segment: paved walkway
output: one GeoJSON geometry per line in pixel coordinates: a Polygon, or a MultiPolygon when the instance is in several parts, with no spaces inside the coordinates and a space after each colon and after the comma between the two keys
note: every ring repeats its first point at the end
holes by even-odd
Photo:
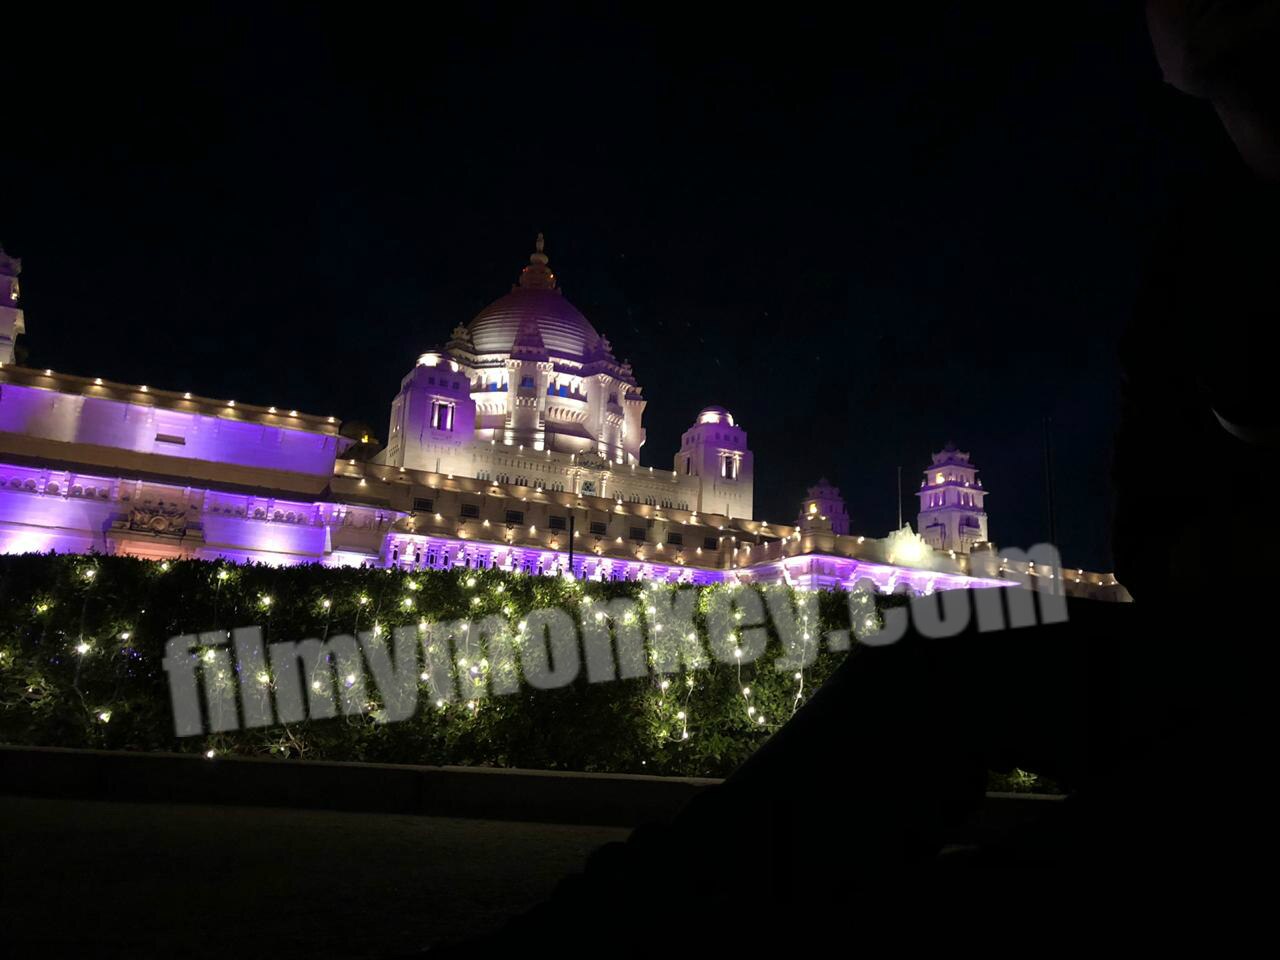
{"type": "Polygon", "coordinates": [[[6,941],[21,955],[256,958],[371,957],[482,931],[544,898],[562,875],[578,869],[592,849],[629,832],[618,828],[247,807],[133,804],[0,796],[0,844],[8,863],[0,912],[6,941]]]}

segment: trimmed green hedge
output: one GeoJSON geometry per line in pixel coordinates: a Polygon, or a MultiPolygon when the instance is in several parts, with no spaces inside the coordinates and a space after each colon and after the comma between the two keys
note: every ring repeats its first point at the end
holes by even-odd
{"type": "MultiPolygon", "coordinates": [[[[161,663],[166,641],[178,635],[260,624],[266,643],[392,628],[422,620],[456,620],[500,614],[514,625],[532,610],[551,607],[582,613],[601,600],[648,595],[645,583],[584,583],[486,570],[402,571],[225,565],[200,561],[154,562],[121,557],[29,555],[0,558],[0,740],[10,743],[126,750],[153,750],[400,763],[475,765],[722,777],[739,764],[829,676],[846,654],[829,651],[824,642],[801,680],[774,667],[783,650],[771,624],[767,652],[753,663],[736,666],[716,662],[696,671],[600,683],[579,680],[559,690],[533,690],[438,706],[425,688],[411,719],[379,724],[370,713],[188,738],[175,737],[167,675],[161,663]]],[[[850,626],[844,593],[816,593],[820,623],[815,636],[850,626]]],[[[1028,773],[993,779],[993,788],[1042,789],[1028,773]]],[[[721,586],[698,589],[700,612],[721,586]]]]}

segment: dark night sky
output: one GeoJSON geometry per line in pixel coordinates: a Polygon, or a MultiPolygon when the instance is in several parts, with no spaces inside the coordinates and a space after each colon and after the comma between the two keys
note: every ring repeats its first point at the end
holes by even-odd
{"type": "Polygon", "coordinates": [[[1024,13],[979,20],[912,7],[904,16],[753,21],[741,11],[705,23],[647,6],[627,17],[543,4],[510,11],[480,8],[407,21],[348,5],[336,13],[157,14],[10,23],[0,240],[23,263],[30,365],[368,421],[384,434],[391,396],[416,357],[509,288],[541,229],[566,294],[633,364],[649,399],[645,462],[668,467],[682,431],[706,404],[725,404],[748,430],[757,463],[757,517],[790,523],[806,485],[825,473],[844,489],[856,532],[882,536],[895,521],[894,466],[903,464],[909,519],[927,455],[952,438],[982,467],[994,540],[1016,546],[1046,537],[1041,418],[1053,417],[1060,537],[1067,562],[1109,570],[1107,466],[1116,413],[1115,339],[1131,308],[1151,238],[1185,186],[1222,161],[1227,146],[1208,109],[1161,86],[1138,7],[1044,22],[1024,13]]]}

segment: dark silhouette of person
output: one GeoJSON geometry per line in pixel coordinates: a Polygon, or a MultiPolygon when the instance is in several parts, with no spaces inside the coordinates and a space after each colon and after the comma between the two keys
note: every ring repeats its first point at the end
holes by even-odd
{"type": "Polygon", "coordinates": [[[696,797],[671,823],[639,828],[626,843],[605,846],[547,902],[486,941],[457,949],[626,950],[627,931],[648,930],[675,949],[722,947],[745,934],[775,936],[795,928],[799,948],[818,930],[907,930],[938,913],[924,909],[918,895],[891,902],[884,890],[925,871],[954,895],[958,876],[978,867],[1037,868],[1037,890],[1058,879],[1088,893],[1172,883],[1207,906],[1252,881],[1239,862],[1268,863],[1275,846],[1264,770],[1271,756],[1269,577],[1273,568],[1265,523],[1280,476],[1276,447],[1280,385],[1267,376],[1280,352],[1280,121],[1280,11],[1272,3],[1153,0],[1146,5],[1153,46],[1167,83],[1213,104],[1240,158],[1175,212],[1150,258],[1144,286],[1122,345],[1122,423],[1115,442],[1113,543],[1117,576],[1132,592],[1132,605],[1070,600],[1066,622],[932,640],[913,633],[888,646],[861,646],[793,719],[723,783],[696,797]],[[982,802],[987,772],[1016,766],[1047,775],[1070,791],[1042,816],[959,849],[953,845],[982,802]]]}

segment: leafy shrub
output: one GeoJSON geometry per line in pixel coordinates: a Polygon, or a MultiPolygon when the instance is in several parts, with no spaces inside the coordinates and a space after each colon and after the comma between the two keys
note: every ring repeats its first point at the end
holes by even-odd
{"type": "MultiPolygon", "coordinates": [[[[829,631],[849,630],[849,598],[837,590],[799,595],[781,585],[762,589],[816,605],[817,622],[805,626],[818,652],[803,670],[776,669],[785,649],[770,616],[766,652],[753,662],[729,664],[710,658],[703,668],[593,684],[583,676],[563,688],[539,691],[522,684],[518,693],[441,703],[424,681],[413,717],[396,723],[377,722],[377,691],[370,676],[368,708],[360,714],[184,738],[175,737],[167,673],[162,666],[165,644],[171,637],[259,624],[267,643],[382,631],[426,621],[456,621],[498,615],[514,628],[534,609],[557,608],[572,612],[580,624],[615,598],[630,598],[640,621],[650,627],[651,606],[677,589],[696,591],[699,628],[717,594],[733,587],[671,587],[632,582],[580,582],[490,570],[404,571],[348,568],[239,566],[200,561],[153,562],[123,557],[63,555],[0,556],[0,742],[137,751],[170,751],[434,765],[475,765],[692,776],[725,776],[743,761],[829,677],[846,655],[823,642],[829,631]]],[[[1020,771],[991,775],[991,789],[1046,791],[1054,787],[1020,771]]],[[[902,597],[876,597],[875,607],[905,602],[902,597]]]]}

